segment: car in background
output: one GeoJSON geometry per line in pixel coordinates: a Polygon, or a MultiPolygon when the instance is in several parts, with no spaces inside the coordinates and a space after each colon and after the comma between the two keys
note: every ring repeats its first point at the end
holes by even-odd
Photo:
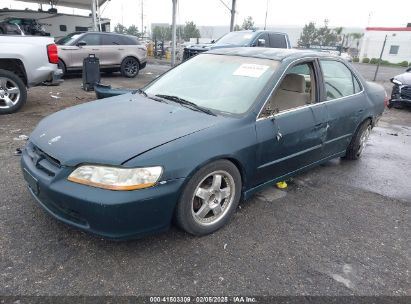
{"type": "Polygon", "coordinates": [[[183,60],[186,60],[200,53],[210,50],[222,48],[247,47],[257,47],[280,48],[284,48],[286,49],[291,48],[290,40],[287,34],[278,32],[263,30],[248,30],[244,31],[238,31],[230,32],[223,36],[215,42],[208,44],[194,44],[184,48],[183,56],[183,60]]]}
{"type": "Polygon", "coordinates": [[[16,112],[26,103],[27,95],[27,88],[39,85],[58,85],[61,81],[61,72],[58,68],[57,64],[58,60],[57,47],[54,43],[53,38],[47,37],[19,36],[0,36],[0,114],[8,114],[16,112]]]}
{"type": "Polygon", "coordinates": [[[411,67],[407,68],[405,73],[396,76],[390,79],[394,85],[392,89],[391,99],[389,100],[388,105],[389,108],[393,107],[399,109],[403,108],[405,106],[411,106],[411,67]]]}
{"type": "Polygon", "coordinates": [[[350,54],[346,53],[342,53],[341,52],[340,57],[349,62],[352,62],[353,60],[352,56],[350,54]]]}
{"type": "Polygon", "coordinates": [[[57,112],[42,120],[35,129],[23,150],[21,162],[23,173],[31,194],[41,207],[58,220],[89,232],[109,238],[133,238],[168,229],[173,221],[189,233],[196,235],[209,234],[224,226],[236,211],[241,197],[247,199],[260,190],[334,158],[358,159],[364,150],[368,136],[384,109],[385,89],[378,84],[365,81],[347,62],[336,56],[315,52],[280,49],[252,48],[215,49],[194,57],[170,70],[141,89],[130,93],[83,104],[57,112]]]}
{"type": "MultiPolygon", "coordinates": [[[[10,34],[10,27],[17,26],[25,35],[38,36],[50,36],[50,33],[45,32],[44,24],[38,22],[36,19],[30,18],[8,17],[4,21],[0,22],[0,35],[3,31],[3,34],[10,34]]],[[[20,35],[22,34],[17,34],[20,35]]]]}
{"type": "Polygon", "coordinates": [[[20,35],[24,36],[25,35],[21,28],[16,24],[15,23],[11,23],[6,20],[2,20],[4,21],[0,21],[0,35],[20,35]]]}
{"type": "Polygon", "coordinates": [[[123,76],[130,78],[136,77],[141,69],[145,68],[147,60],[147,48],[139,42],[137,37],[113,33],[93,32],[74,32],[62,38],[56,42],[58,46],[59,54],[59,66],[65,74],[72,71],[82,71],[83,59],[94,53],[96,57],[99,58],[101,70],[109,72],[120,71],[123,76]]]}

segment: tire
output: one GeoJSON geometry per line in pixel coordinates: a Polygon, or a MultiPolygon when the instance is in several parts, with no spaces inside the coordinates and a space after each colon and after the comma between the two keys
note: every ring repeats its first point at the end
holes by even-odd
{"type": "Polygon", "coordinates": [[[133,78],[137,76],[139,72],[140,68],[139,63],[137,59],[133,57],[126,57],[121,64],[120,73],[121,71],[122,76],[129,78],[133,78]]]}
{"type": "Polygon", "coordinates": [[[372,128],[371,121],[368,119],[362,123],[358,128],[355,133],[347,149],[346,153],[347,154],[343,157],[348,160],[355,160],[359,159],[366,145],[366,141],[368,140],[369,135],[372,128]]]}
{"type": "Polygon", "coordinates": [[[182,193],[176,208],[175,219],[178,226],[187,232],[194,235],[200,236],[209,234],[223,227],[230,219],[236,210],[241,196],[241,189],[242,185],[241,176],[236,166],[231,162],[227,160],[219,160],[205,166],[196,172],[187,183],[182,193]]]}
{"type": "Polygon", "coordinates": [[[63,78],[66,74],[67,72],[66,67],[64,63],[60,58],[58,61],[58,68],[62,70],[62,74],[61,77],[63,78]]]}
{"type": "Polygon", "coordinates": [[[21,78],[20,79],[17,75],[10,71],[0,69],[0,114],[9,114],[13,113],[17,111],[26,103],[27,99],[27,90],[25,85],[21,78]]]}

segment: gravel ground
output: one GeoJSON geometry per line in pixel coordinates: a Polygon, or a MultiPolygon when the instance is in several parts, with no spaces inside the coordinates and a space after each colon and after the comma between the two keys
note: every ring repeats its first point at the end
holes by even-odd
{"type": "MultiPolygon", "coordinates": [[[[40,87],[30,90],[28,103],[19,113],[0,117],[0,295],[240,295],[411,295],[410,212],[411,194],[409,169],[411,165],[411,111],[388,110],[374,130],[362,159],[356,162],[334,160],[293,179],[285,192],[272,187],[243,202],[229,225],[212,235],[200,238],[190,236],[175,228],[164,234],[134,241],[116,242],[103,240],[71,228],[58,222],[43,212],[28,193],[19,168],[19,157],[13,155],[15,149],[23,145],[20,135],[29,135],[40,119],[58,110],[94,99],[94,94],[79,90],[81,79],[73,75],[59,87],[40,87]]],[[[103,78],[103,82],[124,87],[139,87],[169,68],[161,65],[148,65],[135,80],[125,79],[115,75],[103,78]]],[[[359,70],[368,78],[373,68],[369,66],[358,65],[359,70]]],[[[394,76],[399,71],[382,68],[384,75],[394,76]]]]}

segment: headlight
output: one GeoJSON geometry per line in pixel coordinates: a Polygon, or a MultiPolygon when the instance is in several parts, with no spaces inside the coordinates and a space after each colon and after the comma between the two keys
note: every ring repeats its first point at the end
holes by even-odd
{"type": "Polygon", "coordinates": [[[154,167],[138,168],[122,168],[91,165],[86,165],[79,167],[72,172],[68,178],[69,181],[90,186],[112,190],[131,190],[147,188],[154,186],[159,179],[162,173],[162,167],[158,166],[154,167]]]}

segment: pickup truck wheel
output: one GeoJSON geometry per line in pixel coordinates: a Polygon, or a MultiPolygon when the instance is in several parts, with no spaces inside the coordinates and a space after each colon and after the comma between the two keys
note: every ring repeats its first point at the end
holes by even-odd
{"type": "Polygon", "coordinates": [[[8,114],[13,113],[17,111],[26,103],[27,97],[27,90],[25,85],[21,79],[15,74],[9,71],[0,69],[0,114],[8,114]]]}
{"type": "Polygon", "coordinates": [[[138,60],[132,57],[128,57],[124,59],[121,65],[121,74],[125,77],[129,78],[133,78],[137,76],[139,72],[139,64],[138,60]]]}
{"type": "Polygon", "coordinates": [[[200,236],[211,233],[219,229],[227,223],[235,212],[241,197],[241,186],[242,188],[241,176],[236,166],[231,162],[227,160],[220,160],[209,164],[197,171],[188,182],[183,191],[177,206],[175,215],[175,219],[177,223],[182,229],[191,234],[200,236]]]}
{"type": "Polygon", "coordinates": [[[61,77],[63,78],[66,74],[66,67],[63,61],[59,59],[58,62],[58,68],[62,70],[62,74],[61,77]]]}
{"type": "Polygon", "coordinates": [[[366,143],[369,137],[372,127],[370,120],[366,120],[359,126],[352,139],[347,149],[346,154],[344,158],[350,160],[355,160],[359,159],[366,145],[366,143]]]}

